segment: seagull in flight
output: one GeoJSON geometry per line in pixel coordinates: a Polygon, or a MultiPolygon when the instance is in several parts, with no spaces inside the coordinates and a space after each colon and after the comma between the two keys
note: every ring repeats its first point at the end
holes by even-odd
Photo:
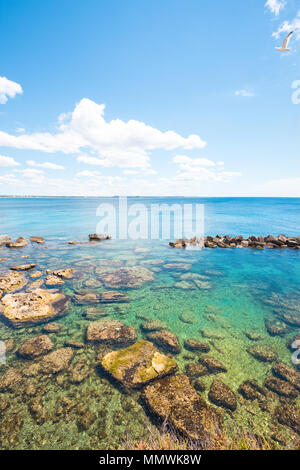
{"type": "Polygon", "coordinates": [[[293,31],[291,31],[284,40],[282,46],[280,47],[276,47],[277,50],[283,52],[287,52],[291,50],[287,47],[288,45],[290,40],[293,33],[293,31]]]}

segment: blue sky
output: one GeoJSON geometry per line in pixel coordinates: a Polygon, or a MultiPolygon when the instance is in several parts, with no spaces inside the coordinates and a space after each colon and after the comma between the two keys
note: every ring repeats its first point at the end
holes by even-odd
{"type": "Polygon", "coordinates": [[[1,0],[0,7],[1,59],[0,64],[0,194],[65,195],[101,195],[264,196],[300,196],[300,77],[299,62],[300,40],[300,5],[299,0],[199,0],[43,0],[1,0]],[[289,53],[281,53],[276,50],[290,29],[294,30],[289,53]]]}

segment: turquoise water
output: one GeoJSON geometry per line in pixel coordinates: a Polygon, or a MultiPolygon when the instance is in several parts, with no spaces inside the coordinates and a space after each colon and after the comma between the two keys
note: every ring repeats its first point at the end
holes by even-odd
{"type": "MultiPolygon", "coordinates": [[[[85,336],[89,321],[84,314],[90,305],[78,305],[73,301],[75,293],[90,292],[100,293],[105,290],[99,269],[103,260],[118,260],[120,267],[109,267],[114,272],[121,267],[146,267],[153,275],[153,280],[134,289],[116,288],[129,294],[130,303],[105,306],[107,317],[117,319],[136,328],[139,338],[146,338],[139,325],[146,319],[161,319],[179,339],[182,346],[182,352],[173,356],[182,371],[195,359],[183,348],[184,340],[193,338],[209,343],[211,350],[209,354],[223,363],[229,371],[218,375],[238,396],[238,409],[230,415],[224,411],[225,421],[233,419],[237,426],[250,429],[270,437],[278,427],[286,441],[293,442],[295,435],[291,429],[274,422],[274,409],[280,398],[274,393],[270,398],[270,410],[262,410],[257,401],[247,403],[238,392],[239,384],[250,378],[255,378],[260,385],[271,372],[272,364],[258,361],[247,352],[247,348],[255,343],[244,334],[249,331],[261,334],[259,343],[272,347],[280,359],[292,366],[291,355],[286,342],[300,331],[294,325],[282,336],[270,336],[265,327],[265,318],[274,319],[283,312],[295,312],[300,303],[299,283],[300,279],[300,252],[292,250],[210,249],[192,251],[169,248],[167,240],[111,240],[95,244],[67,245],[68,240],[86,241],[89,233],[94,232],[99,219],[96,215],[97,205],[108,200],[97,198],[1,198],[0,203],[0,234],[7,234],[12,237],[38,235],[46,237],[46,245],[31,244],[19,250],[10,250],[0,246],[0,258],[9,258],[0,262],[0,273],[6,273],[12,265],[30,262],[38,264],[35,269],[43,272],[41,279],[45,278],[45,269],[75,268],[78,275],[58,287],[73,299],[68,314],[57,321],[62,327],[60,333],[50,334],[56,348],[63,346],[68,339],[84,342],[86,347],[77,350],[69,369],[49,378],[29,377],[16,392],[0,394],[0,398],[9,400],[10,405],[0,412],[0,448],[32,448],[36,449],[59,448],[115,448],[122,444],[125,434],[132,440],[146,438],[154,422],[140,402],[138,392],[127,395],[106,379],[97,366],[97,347],[86,343],[85,336]],[[77,361],[83,359],[90,373],[81,383],[73,384],[69,377],[77,361]],[[162,265],[174,263],[189,263],[187,270],[167,270],[162,265]],[[201,275],[203,286],[195,286],[193,279],[185,279],[186,272],[201,275]],[[82,416],[90,418],[87,425],[82,426],[82,416]],[[192,320],[188,323],[180,318],[183,313],[192,320]],[[19,419],[17,423],[14,417],[17,412],[19,419]]],[[[284,199],[212,198],[208,199],[152,198],[131,198],[131,202],[143,203],[148,207],[154,203],[200,203],[205,205],[205,234],[263,235],[284,233],[291,236],[300,235],[300,199],[284,199]]],[[[0,339],[13,339],[15,345],[8,354],[6,366],[0,366],[0,374],[13,366],[22,371],[31,361],[20,359],[16,352],[24,340],[39,335],[44,325],[17,329],[10,328],[0,320],[0,339]]],[[[207,393],[215,376],[210,375],[202,377],[207,389],[200,394],[207,399],[207,393]]]]}

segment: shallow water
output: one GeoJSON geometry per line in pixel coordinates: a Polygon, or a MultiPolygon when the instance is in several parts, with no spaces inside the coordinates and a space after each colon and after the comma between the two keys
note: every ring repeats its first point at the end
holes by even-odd
{"type": "MultiPolygon", "coordinates": [[[[273,347],[281,360],[292,366],[291,353],[285,343],[300,330],[293,326],[285,336],[270,336],[265,327],[265,318],[275,318],[275,314],[285,309],[280,302],[287,302],[290,309],[300,303],[299,285],[300,275],[300,252],[292,250],[208,249],[197,251],[171,249],[166,241],[129,241],[111,240],[90,245],[68,245],[67,240],[86,240],[88,233],[94,232],[97,221],[95,209],[102,200],[82,198],[8,199],[0,199],[1,232],[13,236],[43,235],[48,242],[43,245],[30,244],[18,251],[0,247],[0,257],[9,259],[0,263],[0,272],[7,272],[10,266],[30,262],[37,263],[36,270],[56,269],[74,267],[78,275],[58,288],[72,297],[79,290],[101,292],[105,290],[95,270],[103,260],[119,260],[121,266],[145,266],[154,274],[154,280],[134,289],[115,289],[127,293],[131,299],[129,303],[102,306],[107,312],[107,318],[115,318],[137,329],[139,338],[144,338],[139,325],[146,319],[158,319],[166,323],[169,329],[178,336],[182,346],[186,339],[194,338],[209,343],[211,350],[209,354],[223,363],[229,371],[217,376],[236,392],[244,380],[254,378],[261,384],[271,372],[272,364],[258,361],[247,352],[247,348],[255,343],[247,338],[244,331],[254,331],[262,335],[260,343],[273,347]],[[181,276],[188,272],[202,275],[203,285],[198,288],[190,279],[188,285],[180,284],[181,276]],[[162,267],[171,262],[187,263],[191,265],[188,270],[171,271],[162,267]],[[190,315],[192,323],[186,323],[179,318],[183,313],[190,315]],[[99,280],[99,287],[86,287],[92,281],[99,280]]],[[[89,321],[84,315],[87,307],[95,305],[77,305],[73,300],[67,315],[55,321],[62,326],[62,331],[50,335],[57,348],[63,346],[67,340],[85,341],[85,348],[76,350],[70,369],[82,358],[88,366],[90,372],[87,378],[78,384],[71,383],[69,370],[47,379],[28,378],[25,388],[15,393],[1,393],[0,397],[9,400],[9,407],[0,412],[0,448],[42,449],[99,448],[105,449],[119,447],[127,434],[132,440],[146,438],[153,423],[139,399],[139,393],[125,394],[105,377],[97,366],[97,347],[86,343],[85,336],[89,321]]],[[[273,234],[300,235],[300,199],[211,199],[197,201],[206,204],[206,234],[227,233],[232,235],[273,234]]],[[[269,436],[279,427],[286,441],[295,439],[293,431],[273,421],[272,410],[262,411],[257,402],[244,401],[239,394],[238,409],[230,415],[224,410],[225,420],[233,418],[236,425],[269,436]]],[[[23,370],[31,361],[18,358],[16,351],[24,340],[41,334],[43,325],[18,329],[11,328],[0,320],[0,340],[14,339],[15,347],[7,356],[7,365],[0,366],[0,375],[10,366],[23,370]]],[[[191,360],[185,357],[188,352],[182,347],[182,353],[173,356],[182,372],[191,360]]],[[[202,377],[207,389],[202,394],[205,398],[215,375],[202,377]]],[[[275,396],[270,408],[274,407],[280,398],[275,396]]],[[[147,205],[154,200],[144,199],[147,205]]]]}

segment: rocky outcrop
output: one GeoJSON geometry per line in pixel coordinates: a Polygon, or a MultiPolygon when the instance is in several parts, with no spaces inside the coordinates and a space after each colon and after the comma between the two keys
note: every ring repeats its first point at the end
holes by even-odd
{"type": "Polygon", "coordinates": [[[206,367],[210,373],[214,374],[223,373],[227,372],[227,368],[219,361],[213,357],[209,356],[204,356],[199,358],[199,363],[206,367]]]}
{"type": "Polygon", "coordinates": [[[37,264],[24,264],[22,265],[17,265],[10,268],[11,270],[16,271],[25,271],[33,269],[36,265],[37,264]]]}
{"type": "Polygon", "coordinates": [[[45,374],[55,374],[65,369],[67,369],[73,357],[74,353],[71,347],[65,347],[64,348],[60,348],[48,354],[42,358],[38,364],[40,373],[45,374]]]}
{"type": "Polygon", "coordinates": [[[148,332],[157,331],[167,329],[167,325],[159,320],[149,320],[144,322],[140,326],[143,331],[148,332]]]}
{"type": "Polygon", "coordinates": [[[295,432],[300,435],[300,408],[289,404],[281,404],[276,408],[275,413],[275,417],[278,421],[279,423],[289,427],[295,432]]]}
{"type": "Polygon", "coordinates": [[[38,236],[31,236],[30,239],[31,242],[34,243],[39,243],[37,244],[45,243],[45,241],[44,237],[38,236]]]}
{"type": "Polygon", "coordinates": [[[51,339],[46,335],[41,335],[36,337],[28,339],[22,344],[18,350],[18,355],[26,359],[34,359],[42,355],[49,353],[53,349],[54,345],[51,339]]]}
{"type": "Polygon", "coordinates": [[[4,292],[8,293],[10,292],[14,292],[21,289],[26,285],[28,281],[24,276],[22,273],[16,272],[8,272],[0,277],[0,292],[4,292]]]}
{"type": "Polygon", "coordinates": [[[276,393],[281,396],[289,398],[297,398],[298,394],[298,392],[290,383],[280,379],[279,378],[270,376],[265,379],[264,385],[270,390],[276,393]]]}
{"type": "Polygon", "coordinates": [[[208,395],[209,400],[215,405],[229,409],[232,411],[235,411],[237,407],[237,402],[235,393],[231,390],[229,386],[219,380],[214,380],[210,388],[208,395]]]}
{"type": "Polygon", "coordinates": [[[265,325],[268,332],[271,336],[283,336],[287,333],[288,333],[290,329],[287,324],[277,319],[273,319],[267,318],[265,320],[265,325]]]}
{"type": "Polygon", "coordinates": [[[251,355],[256,359],[262,362],[274,362],[277,358],[277,354],[275,350],[269,346],[261,344],[257,344],[252,346],[247,349],[247,352],[251,355]]]}
{"type": "Polygon", "coordinates": [[[18,369],[14,368],[9,368],[5,374],[0,377],[0,392],[15,392],[23,382],[23,379],[21,374],[18,369]]]}
{"type": "Polygon", "coordinates": [[[73,298],[74,298],[75,302],[80,305],[95,303],[98,303],[100,300],[100,294],[99,294],[95,292],[87,292],[85,293],[79,294],[75,294],[73,298]]]}
{"type": "Polygon", "coordinates": [[[112,238],[111,235],[105,234],[99,234],[93,233],[95,234],[89,234],[89,240],[92,241],[100,241],[107,240],[112,238]]]}
{"type": "Polygon", "coordinates": [[[159,352],[151,342],[140,340],[131,346],[117,351],[113,351],[99,357],[101,367],[111,376],[127,388],[139,388],[147,384],[152,381],[173,373],[178,369],[177,365],[174,360],[159,352]]]}
{"type": "Polygon", "coordinates": [[[55,318],[63,316],[67,311],[69,304],[69,299],[63,293],[49,291],[42,289],[38,289],[27,293],[6,294],[1,300],[0,307],[0,316],[5,320],[9,322],[13,327],[17,328],[27,326],[31,326],[35,324],[49,321],[55,318]]]}
{"type": "Polygon", "coordinates": [[[163,267],[164,269],[170,271],[188,271],[191,267],[192,265],[188,263],[167,263],[163,265],[163,267]]]}
{"type": "Polygon", "coordinates": [[[192,379],[204,376],[209,374],[210,373],[208,369],[204,365],[197,363],[193,362],[186,365],[185,370],[187,375],[192,379]]]}
{"type": "Polygon", "coordinates": [[[110,288],[132,288],[139,287],[144,284],[154,279],[154,275],[151,271],[144,267],[124,267],[112,272],[106,272],[99,275],[99,276],[105,287],[110,288]]]}
{"type": "Polygon", "coordinates": [[[272,369],[273,373],[276,377],[278,377],[283,380],[288,382],[299,391],[300,391],[300,372],[297,371],[291,367],[284,363],[280,361],[279,361],[274,364],[274,365],[272,369]]]}
{"type": "Polygon", "coordinates": [[[75,269],[73,268],[68,268],[66,269],[55,270],[51,273],[55,276],[57,276],[64,279],[68,279],[72,278],[75,271],[75,269]]]}
{"type": "Polygon", "coordinates": [[[62,285],[64,284],[64,280],[57,276],[53,275],[48,275],[45,279],[45,284],[49,286],[62,285]]]}
{"type": "Polygon", "coordinates": [[[166,377],[146,386],[143,390],[142,394],[142,398],[150,413],[162,422],[166,422],[186,438],[196,441],[206,439],[211,440],[212,436],[216,438],[219,431],[222,426],[222,419],[215,409],[207,404],[191,385],[187,376],[181,374],[173,376],[166,377]]]}
{"type": "Polygon", "coordinates": [[[102,292],[100,295],[100,299],[102,303],[112,303],[129,302],[130,300],[129,296],[126,294],[121,292],[111,291],[105,291],[107,292],[102,292]]]}
{"type": "Polygon", "coordinates": [[[7,247],[10,248],[21,248],[26,246],[27,244],[28,246],[28,242],[25,237],[20,237],[13,241],[8,241],[6,244],[7,247]]]}
{"type": "Polygon", "coordinates": [[[8,235],[4,234],[6,235],[0,235],[0,246],[10,242],[11,240],[11,239],[8,235]]]}
{"type": "Polygon", "coordinates": [[[179,239],[175,242],[170,242],[169,244],[171,247],[180,248],[197,247],[203,247],[204,245],[204,239],[199,237],[193,237],[189,239],[179,239]]]}
{"type": "Polygon", "coordinates": [[[100,343],[105,344],[112,346],[123,346],[131,344],[135,342],[137,338],[137,336],[135,328],[131,326],[127,326],[120,322],[116,320],[102,320],[100,321],[95,321],[91,322],[88,326],[86,335],[87,341],[100,343]]]}
{"type": "Polygon", "coordinates": [[[261,400],[265,399],[266,393],[266,392],[264,388],[259,385],[256,381],[256,380],[251,379],[244,381],[240,386],[238,392],[243,395],[245,399],[252,401],[256,399],[261,400]]]}
{"type": "Polygon", "coordinates": [[[181,346],[178,338],[175,334],[168,330],[158,330],[160,331],[155,331],[147,333],[147,339],[148,339],[152,342],[153,342],[158,346],[167,351],[173,354],[177,354],[181,352],[181,346]]]}
{"type": "Polygon", "coordinates": [[[184,345],[185,349],[195,352],[199,352],[206,353],[210,351],[210,346],[206,343],[204,343],[194,339],[189,339],[184,342],[184,345]]]}

